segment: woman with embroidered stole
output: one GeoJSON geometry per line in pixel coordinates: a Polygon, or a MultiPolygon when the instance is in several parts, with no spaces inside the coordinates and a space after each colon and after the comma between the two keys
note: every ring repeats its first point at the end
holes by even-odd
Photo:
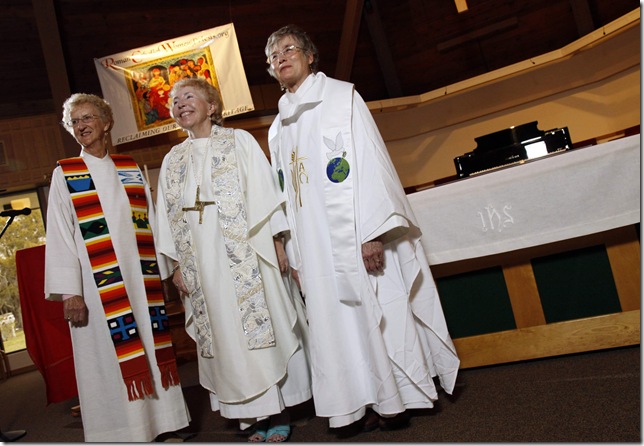
{"type": "Polygon", "coordinates": [[[315,45],[303,30],[290,24],[270,35],[265,48],[269,73],[278,81],[285,92],[278,102],[278,113],[269,130],[269,149],[275,176],[280,179],[291,235],[285,249],[297,276],[307,305],[313,395],[317,416],[328,417],[331,428],[353,426],[337,433],[344,435],[353,432],[355,427],[367,430],[400,428],[408,423],[407,409],[432,407],[438,393],[432,378],[437,376],[444,390],[450,394],[454,388],[459,362],[448,331],[434,282],[421,245],[419,228],[383,141],[367,106],[352,84],[332,79],[317,71],[319,56],[315,45]]]}
{"type": "Polygon", "coordinates": [[[103,442],[150,442],[163,433],[170,433],[189,425],[190,418],[181,388],[167,319],[151,229],[155,216],[150,190],[138,166],[130,156],[108,154],[108,137],[114,121],[111,106],[99,96],[75,93],[63,104],[63,124],[81,146],[80,157],[61,160],[53,172],[48,202],[45,271],[45,295],[48,300],[63,300],[64,317],[70,322],[75,367],[85,440],[103,442]]]}
{"type": "Polygon", "coordinates": [[[171,91],[172,117],[188,134],[188,138],[169,152],[164,158],[159,177],[157,202],[158,212],[158,251],[175,262],[173,280],[184,300],[187,332],[197,343],[200,382],[210,393],[212,409],[227,418],[239,419],[243,430],[259,419],[248,441],[285,441],[290,434],[287,407],[302,403],[311,397],[308,364],[303,344],[306,326],[301,298],[287,273],[288,265],[282,242],[288,231],[278,187],[272,177],[268,160],[254,138],[247,131],[222,127],[223,106],[218,91],[204,79],[186,79],[175,84],[171,91]]]}

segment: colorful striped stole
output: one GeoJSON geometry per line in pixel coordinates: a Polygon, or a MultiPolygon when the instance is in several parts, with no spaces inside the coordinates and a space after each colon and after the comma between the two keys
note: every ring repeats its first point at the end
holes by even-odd
{"type": "MultiPolygon", "coordinates": [[[[130,401],[154,395],[152,379],[138,327],[132,311],[101,204],[88,168],[80,156],[58,161],[64,174],[88,253],[94,278],[101,300],[110,334],[130,401]]],[[[120,179],[129,199],[148,305],[154,340],[155,354],[164,389],[180,383],[165,306],[152,233],[148,219],[145,189],[141,172],[134,159],[126,155],[111,155],[120,179]]]]}

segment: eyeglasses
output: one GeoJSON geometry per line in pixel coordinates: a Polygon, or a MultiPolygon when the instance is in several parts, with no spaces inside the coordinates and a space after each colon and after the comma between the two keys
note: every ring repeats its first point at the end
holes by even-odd
{"type": "Polygon", "coordinates": [[[73,127],[77,126],[80,122],[87,124],[95,120],[96,119],[100,118],[100,116],[91,114],[92,115],[87,115],[80,117],[82,118],[78,118],[70,119],[72,120],[66,122],[66,126],[73,127]]]}
{"type": "Polygon", "coordinates": [[[271,54],[267,60],[267,64],[275,64],[279,59],[282,55],[286,58],[291,58],[296,54],[296,50],[301,50],[303,49],[294,45],[289,45],[281,51],[275,52],[271,54]]]}

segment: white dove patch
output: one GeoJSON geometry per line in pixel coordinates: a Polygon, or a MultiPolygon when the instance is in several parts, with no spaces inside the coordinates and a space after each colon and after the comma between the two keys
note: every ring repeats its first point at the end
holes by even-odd
{"type": "Polygon", "coordinates": [[[323,137],[324,142],[327,147],[328,151],[326,154],[329,161],[326,167],[327,178],[334,183],[340,183],[346,180],[350,171],[350,167],[349,163],[346,159],[346,153],[341,132],[338,132],[335,141],[327,137],[323,137]]]}

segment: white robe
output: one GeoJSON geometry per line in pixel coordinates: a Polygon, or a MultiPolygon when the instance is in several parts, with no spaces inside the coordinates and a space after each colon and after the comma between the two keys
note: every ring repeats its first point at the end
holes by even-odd
{"type": "MultiPolygon", "coordinates": [[[[198,356],[200,384],[210,392],[212,409],[227,418],[256,419],[279,413],[287,406],[294,406],[311,398],[310,375],[305,351],[303,347],[306,334],[306,323],[300,293],[290,293],[278,268],[272,236],[288,228],[267,159],[256,141],[248,132],[236,129],[234,135],[239,179],[249,220],[249,229],[253,224],[249,242],[257,254],[265,295],[275,335],[276,346],[249,351],[240,320],[236,294],[216,205],[206,206],[203,215],[203,223],[199,225],[199,212],[186,211],[185,215],[194,244],[201,285],[206,303],[207,314],[212,332],[214,358],[198,356]]],[[[192,142],[193,162],[189,156],[182,198],[182,207],[193,207],[197,183],[193,163],[197,163],[201,172],[200,197],[202,201],[215,201],[211,176],[212,148],[208,160],[204,164],[205,146],[204,139],[192,142]]],[[[157,201],[157,249],[171,259],[179,260],[169,221],[166,202],[168,170],[168,158],[171,153],[164,158],[159,177],[157,201]]],[[[191,303],[184,296],[184,305],[186,316],[186,331],[195,340],[195,320],[191,303]]]]}
{"type": "Polygon", "coordinates": [[[269,144],[273,168],[283,177],[291,239],[287,249],[292,265],[299,270],[309,321],[313,393],[317,415],[330,418],[330,427],[341,427],[361,418],[369,406],[382,415],[393,415],[409,408],[430,408],[438,396],[432,378],[437,375],[445,392],[452,393],[460,362],[448,332],[437,291],[420,242],[420,231],[385,146],[366,104],[352,86],[317,73],[309,76],[296,92],[283,95],[279,102],[279,113],[269,130],[269,144]],[[385,270],[382,275],[367,274],[361,255],[361,244],[379,236],[384,237],[385,270]],[[349,167],[349,176],[343,182],[341,174],[330,181],[326,165],[333,158],[343,158],[349,167]]]}
{"type": "MultiPolygon", "coordinates": [[[[64,294],[82,295],[89,311],[87,327],[70,327],[85,440],[93,442],[150,442],[161,433],[175,431],[189,425],[190,418],[180,384],[163,389],[154,353],[154,342],[132,220],[130,204],[113,162],[109,156],[99,159],[83,152],[82,155],[93,178],[109,229],[116,254],[153,377],[155,396],[130,402],[106,322],[106,318],[94,280],[88,255],[68,189],[61,168],[57,167],[53,172],[48,202],[46,244],[45,281],[45,295],[48,300],[61,300],[64,294]]],[[[154,219],[153,201],[146,183],[149,218],[152,226],[154,219]]]]}

